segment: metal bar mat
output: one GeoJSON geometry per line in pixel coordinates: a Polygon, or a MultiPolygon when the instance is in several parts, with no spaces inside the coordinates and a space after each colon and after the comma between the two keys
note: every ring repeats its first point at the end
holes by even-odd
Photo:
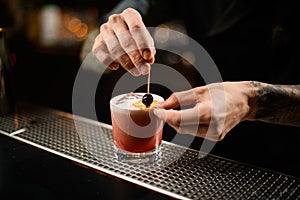
{"type": "Polygon", "coordinates": [[[114,155],[114,151],[111,126],[83,118],[79,118],[73,119],[72,115],[54,110],[45,108],[39,109],[31,108],[27,110],[21,110],[15,113],[5,117],[0,117],[0,133],[66,158],[100,171],[169,196],[174,198],[183,199],[300,199],[300,180],[297,178],[267,170],[254,167],[211,155],[199,156],[199,152],[163,141],[161,148],[161,154],[159,159],[155,162],[151,164],[135,165],[128,164],[117,161],[114,155]]]}

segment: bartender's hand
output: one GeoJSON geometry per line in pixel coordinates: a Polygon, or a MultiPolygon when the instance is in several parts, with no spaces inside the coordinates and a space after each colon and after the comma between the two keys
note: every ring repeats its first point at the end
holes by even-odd
{"type": "Polygon", "coordinates": [[[114,14],[110,16],[108,22],[101,25],[100,30],[100,34],[96,38],[93,47],[92,51],[99,61],[113,70],[118,69],[120,65],[130,72],[132,75],[137,76],[148,73],[150,69],[150,64],[154,63],[154,57],[155,53],[154,42],[151,36],[143,23],[141,15],[135,10],[129,7],[120,14],[114,14]]]}
{"type": "Polygon", "coordinates": [[[205,138],[210,140],[217,141],[222,140],[231,129],[244,120],[250,120],[254,118],[256,110],[256,102],[255,104],[256,93],[254,87],[248,82],[225,82],[221,83],[216,83],[205,86],[199,87],[186,91],[173,93],[167,100],[157,106],[164,109],[155,109],[155,114],[161,119],[165,121],[179,133],[190,134],[205,138]],[[172,110],[172,108],[180,107],[188,105],[193,107],[181,110],[172,110]]]}

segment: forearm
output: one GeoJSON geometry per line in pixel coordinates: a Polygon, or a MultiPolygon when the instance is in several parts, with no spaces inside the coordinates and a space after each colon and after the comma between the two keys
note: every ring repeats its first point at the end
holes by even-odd
{"type": "Polygon", "coordinates": [[[300,126],[300,85],[273,85],[259,82],[251,81],[256,93],[256,107],[255,105],[256,113],[254,116],[254,120],[258,120],[273,123],[291,125],[296,126],[300,126]]]}

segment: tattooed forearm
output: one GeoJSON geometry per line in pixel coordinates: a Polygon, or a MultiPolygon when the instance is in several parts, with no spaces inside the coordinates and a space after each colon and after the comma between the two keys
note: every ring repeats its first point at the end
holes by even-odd
{"type": "Polygon", "coordinates": [[[257,92],[258,92],[257,105],[257,110],[256,114],[255,119],[273,123],[276,123],[289,125],[300,126],[300,85],[273,85],[252,81],[251,84],[258,89],[257,92]]]}

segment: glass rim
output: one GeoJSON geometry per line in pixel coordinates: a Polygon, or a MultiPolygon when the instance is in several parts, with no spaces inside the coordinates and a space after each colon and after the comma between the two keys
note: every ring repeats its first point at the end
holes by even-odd
{"type": "MultiPolygon", "coordinates": [[[[130,106],[129,108],[129,106],[125,108],[124,107],[117,104],[116,103],[118,97],[121,98],[126,95],[132,94],[131,93],[140,95],[141,97],[141,98],[133,99],[129,99],[130,102],[133,102],[135,100],[141,100],[142,98],[143,95],[147,93],[139,92],[128,92],[130,93],[126,93],[120,94],[115,96],[110,99],[110,105],[114,107],[118,108],[122,110],[143,110],[136,107],[130,106]]],[[[165,101],[163,100],[165,99],[161,96],[156,94],[150,93],[153,97],[155,101],[156,100],[159,102],[165,101]]],[[[153,109],[145,110],[146,111],[153,110],[155,107],[153,109]]]]}

